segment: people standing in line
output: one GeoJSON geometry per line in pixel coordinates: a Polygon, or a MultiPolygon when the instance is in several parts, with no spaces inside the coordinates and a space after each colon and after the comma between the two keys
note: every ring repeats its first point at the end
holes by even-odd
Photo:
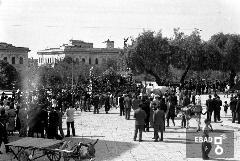
{"type": "Polygon", "coordinates": [[[127,94],[124,99],[125,111],[125,119],[128,120],[130,119],[130,115],[132,104],[131,97],[130,99],[130,94],[127,94]]]}
{"type": "Polygon", "coordinates": [[[240,95],[239,93],[237,97],[239,98],[237,99],[236,112],[237,116],[238,124],[240,124],[240,95]]]}
{"type": "Polygon", "coordinates": [[[236,96],[232,97],[234,96],[231,96],[230,101],[230,109],[232,112],[232,123],[235,123],[236,117],[236,109],[237,101],[236,96]]]}
{"type": "Polygon", "coordinates": [[[143,96],[142,101],[142,107],[143,105],[142,109],[145,111],[146,115],[145,122],[144,131],[149,132],[149,128],[150,116],[150,101],[149,101],[147,96],[143,96]]]}
{"type": "Polygon", "coordinates": [[[160,141],[163,141],[163,133],[165,126],[165,114],[163,108],[162,110],[160,104],[158,107],[157,105],[157,110],[154,111],[153,116],[154,132],[154,138],[155,140],[153,141],[157,142],[159,138],[158,132],[162,133],[161,134],[160,141]]]}
{"type": "Polygon", "coordinates": [[[120,112],[120,116],[124,115],[123,116],[125,115],[124,106],[124,96],[122,95],[120,95],[119,102],[120,112]]]}
{"type": "Polygon", "coordinates": [[[75,132],[74,121],[74,117],[75,109],[71,106],[67,108],[66,113],[66,117],[67,129],[67,133],[66,137],[70,137],[70,125],[72,130],[72,135],[75,136],[75,132]]]}
{"type": "Polygon", "coordinates": [[[144,129],[145,119],[147,116],[144,110],[142,109],[143,105],[144,104],[140,104],[138,109],[134,111],[134,116],[133,116],[135,119],[135,125],[134,136],[133,140],[136,141],[137,135],[139,131],[139,142],[143,141],[142,140],[142,133],[144,129]]]}
{"type": "Polygon", "coordinates": [[[213,104],[212,96],[210,94],[209,97],[206,101],[207,111],[207,119],[209,119],[211,121],[212,114],[214,109],[213,104]]]}

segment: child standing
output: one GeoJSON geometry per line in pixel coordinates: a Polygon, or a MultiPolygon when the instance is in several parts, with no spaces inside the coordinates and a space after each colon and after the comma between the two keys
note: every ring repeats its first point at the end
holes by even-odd
{"type": "Polygon", "coordinates": [[[225,116],[226,118],[228,108],[229,106],[227,103],[227,101],[224,102],[224,108],[225,116]]]}

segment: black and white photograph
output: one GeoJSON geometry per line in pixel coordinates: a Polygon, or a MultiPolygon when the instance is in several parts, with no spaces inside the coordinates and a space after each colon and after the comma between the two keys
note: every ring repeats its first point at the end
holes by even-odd
{"type": "Polygon", "coordinates": [[[234,0],[0,0],[0,161],[200,161],[204,160],[219,161],[240,161],[240,0],[234,0]]]}

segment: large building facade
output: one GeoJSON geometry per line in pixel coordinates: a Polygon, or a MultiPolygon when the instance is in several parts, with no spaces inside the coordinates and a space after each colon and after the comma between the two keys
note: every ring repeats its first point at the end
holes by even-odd
{"type": "Polygon", "coordinates": [[[4,43],[0,43],[0,60],[2,60],[6,61],[10,64],[15,67],[15,69],[19,72],[21,77],[26,77],[26,76],[28,69],[28,52],[30,51],[29,48],[22,47],[18,47],[11,45],[13,44],[4,43]]]}
{"type": "Polygon", "coordinates": [[[37,52],[38,58],[38,64],[39,66],[44,65],[53,65],[58,61],[62,60],[66,57],[70,57],[74,59],[74,61],[78,62],[82,62],[88,65],[101,65],[105,63],[108,59],[115,58],[121,53],[122,49],[116,48],[114,48],[114,41],[107,40],[105,43],[106,43],[106,48],[95,48],[93,47],[93,43],[89,43],[79,40],[71,40],[70,39],[69,44],[64,44],[58,48],[51,48],[43,50],[37,52]]]}

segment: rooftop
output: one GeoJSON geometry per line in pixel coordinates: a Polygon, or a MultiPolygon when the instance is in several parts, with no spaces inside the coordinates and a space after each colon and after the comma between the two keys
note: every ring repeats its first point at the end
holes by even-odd
{"type": "Polygon", "coordinates": [[[29,52],[30,51],[29,48],[23,47],[18,47],[14,46],[11,44],[6,43],[4,42],[0,42],[0,50],[9,51],[18,51],[29,52]]]}

